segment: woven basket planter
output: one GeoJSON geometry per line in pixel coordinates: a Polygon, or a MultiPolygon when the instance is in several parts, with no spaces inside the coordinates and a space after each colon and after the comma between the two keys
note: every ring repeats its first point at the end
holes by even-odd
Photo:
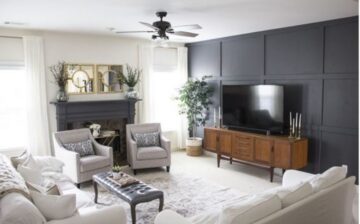
{"type": "Polygon", "coordinates": [[[202,138],[194,137],[186,140],[186,152],[188,156],[198,156],[202,155],[203,150],[202,149],[202,138]]]}

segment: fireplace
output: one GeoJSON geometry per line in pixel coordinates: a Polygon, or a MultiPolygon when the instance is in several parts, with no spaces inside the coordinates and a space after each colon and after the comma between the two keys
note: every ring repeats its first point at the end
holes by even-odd
{"type": "Polygon", "coordinates": [[[134,123],[135,111],[135,103],[139,100],[133,99],[126,99],[122,100],[92,101],[62,102],[50,102],[56,106],[57,131],[76,129],[86,127],[94,123],[101,125],[101,135],[95,139],[99,142],[99,143],[112,146],[114,151],[114,164],[124,165],[126,162],[126,124],[134,123]]]}

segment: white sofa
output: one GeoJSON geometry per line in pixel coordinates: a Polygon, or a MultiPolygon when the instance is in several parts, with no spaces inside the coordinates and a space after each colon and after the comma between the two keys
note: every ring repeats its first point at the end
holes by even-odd
{"type": "MultiPolygon", "coordinates": [[[[44,216],[31,200],[22,193],[15,190],[11,190],[5,194],[0,195],[0,223],[3,224],[77,224],[97,224],[101,223],[112,224],[127,224],[127,217],[124,208],[118,205],[106,206],[101,208],[94,204],[92,198],[88,196],[88,194],[76,187],[73,182],[71,182],[69,178],[62,174],[57,172],[50,172],[49,171],[41,173],[45,179],[45,176],[55,181],[57,187],[61,193],[61,195],[76,194],[76,211],[72,216],[62,219],[57,219],[47,220],[44,216]]],[[[10,164],[10,160],[5,157],[4,155],[0,154],[0,158],[5,158],[5,163],[3,162],[1,167],[9,167],[10,172],[16,172],[12,176],[21,178],[21,176],[10,164]]],[[[43,169],[44,168],[38,165],[39,169],[43,169]]],[[[0,174],[5,171],[0,170],[0,174]]]]}
{"type": "MultiPolygon", "coordinates": [[[[354,185],[355,177],[347,177],[317,192],[313,192],[308,196],[284,208],[281,208],[261,219],[251,223],[262,224],[335,224],[346,224],[357,223],[358,220],[353,219],[358,217],[353,212],[353,204],[356,190],[354,185]]],[[[222,224],[218,219],[214,218],[216,211],[208,212],[194,216],[196,217],[185,218],[173,211],[169,210],[164,210],[163,212],[159,213],[155,220],[155,224],[168,224],[170,219],[172,224],[222,224]]],[[[287,170],[283,176],[282,185],[284,187],[295,185],[304,182],[304,183],[312,179],[315,175],[299,171],[291,170],[287,170]]],[[[249,223],[246,221],[238,221],[229,223],[233,224],[249,223]]],[[[257,215],[255,210],[255,216],[257,215]]],[[[357,208],[355,212],[357,213],[357,208]]]]}

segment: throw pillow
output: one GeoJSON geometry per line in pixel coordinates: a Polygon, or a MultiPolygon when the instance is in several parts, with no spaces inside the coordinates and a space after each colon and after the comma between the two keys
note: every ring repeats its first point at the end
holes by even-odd
{"type": "Polygon", "coordinates": [[[35,184],[30,182],[26,182],[26,184],[29,190],[32,191],[36,191],[36,192],[48,195],[60,195],[59,190],[56,184],[54,184],[47,186],[43,186],[35,184]]]}
{"type": "Polygon", "coordinates": [[[92,143],[90,139],[87,140],[74,143],[70,143],[64,144],[62,145],[68,150],[73,151],[77,153],[82,157],[90,155],[94,155],[95,154],[92,143]]]}
{"type": "Polygon", "coordinates": [[[312,194],[313,190],[312,191],[312,187],[309,182],[301,182],[301,183],[291,186],[285,186],[287,187],[282,186],[268,190],[268,191],[265,192],[271,194],[276,194],[281,200],[282,204],[282,208],[288,207],[289,206],[312,194]]]}
{"type": "Polygon", "coordinates": [[[29,163],[34,163],[40,168],[42,172],[57,172],[61,173],[64,165],[64,163],[58,159],[54,157],[50,156],[30,156],[29,161],[29,163]]]}
{"type": "Polygon", "coordinates": [[[26,182],[30,182],[38,185],[42,185],[43,180],[42,177],[41,172],[39,169],[33,168],[28,167],[23,165],[19,165],[17,170],[24,179],[26,182]]]}
{"type": "Polygon", "coordinates": [[[23,164],[27,162],[30,155],[31,155],[27,150],[22,153],[22,154],[18,156],[12,157],[10,159],[14,167],[17,168],[19,164],[20,165],[23,164]]]}
{"type": "Polygon", "coordinates": [[[0,219],[0,223],[5,224],[42,224],[46,223],[45,217],[41,213],[33,203],[28,199],[22,195],[18,193],[10,193],[1,198],[0,203],[1,212],[0,219]]]}
{"type": "Polygon", "coordinates": [[[64,219],[73,215],[76,211],[76,195],[74,194],[64,195],[58,196],[60,195],[46,195],[33,191],[31,194],[33,201],[35,205],[49,222],[49,220],[58,219],[64,219]]]}
{"type": "Polygon", "coordinates": [[[316,175],[310,182],[313,188],[314,192],[317,192],[334,184],[346,178],[347,172],[347,167],[348,166],[344,165],[340,167],[339,166],[335,166],[330,168],[321,174],[316,175]]]}
{"type": "Polygon", "coordinates": [[[224,208],[219,217],[218,223],[225,224],[237,224],[239,223],[244,224],[248,224],[253,223],[277,211],[281,210],[281,202],[278,196],[274,194],[258,194],[248,198],[238,203],[224,208]]]}
{"type": "Polygon", "coordinates": [[[138,147],[143,147],[156,146],[160,146],[160,133],[158,132],[150,132],[148,133],[134,133],[133,136],[134,140],[135,140],[138,147]]]}

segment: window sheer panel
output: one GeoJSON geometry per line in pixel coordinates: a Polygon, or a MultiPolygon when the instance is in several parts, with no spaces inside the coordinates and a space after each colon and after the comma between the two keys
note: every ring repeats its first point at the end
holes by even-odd
{"type": "Polygon", "coordinates": [[[27,125],[26,102],[26,80],[24,68],[20,67],[16,67],[12,66],[12,69],[9,68],[5,69],[0,67],[0,114],[0,150],[22,149],[26,147],[27,141],[27,125]]]}
{"type": "Polygon", "coordinates": [[[178,52],[177,48],[155,48],[154,51],[154,57],[153,68],[154,72],[172,72],[178,69],[178,56],[177,52],[178,52]]]}
{"type": "Polygon", "coordinates": [[[184,124],[186,121],[183,116],[179,115],[179,111],[178,102],[174,100],[178,94],[178,90],[187,80],[187,48],[154,48],[154,56],[152,70],[150,73],[149,86],[149,95],[150,109],[145,113],[149,113],[151,122],[157,122],[161,123],[162,129],[171,140],[173,149],[184,147],[185,140],[184,136],[186,132],[184,124]]]}
{"type": "Polygon", "coordinates": [[[177,74],[177,70],[172,72],[153,72],[153,75],[150,81],[151,93],[151,104],[153,111],[151,119],[152,121],[161,123],[163,131],[172,131],[177,128],[179,115],[178,112],[178,107],[177,103],[174,99],[177,95],[177,90],[181,87],[181,82],[180,78],[177,74]]]}
{"type": "Polygon", "coordinates": [[[21,38],[5,37],[0,37],[0,69],[15,69],[20,68],[25,65],[24,64],[24,55],[22,39],[21,38]]]}

